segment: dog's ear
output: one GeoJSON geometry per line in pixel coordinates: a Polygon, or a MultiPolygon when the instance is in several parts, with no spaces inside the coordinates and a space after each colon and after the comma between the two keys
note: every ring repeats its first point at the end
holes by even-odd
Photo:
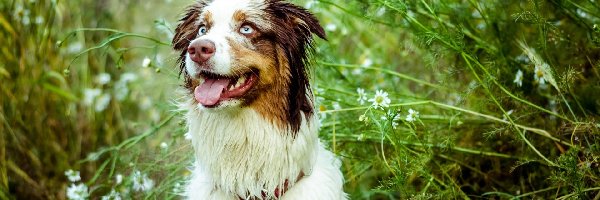
{"type": "Polygon", "coordinates": [[[184,74],[184,87],[188,88],[192,88],[193,84],[193,80],[190,78],[185,69],[186,64],[184,59],[187,52],[187,49],[190,43],[198,34],[199,29],[198,24],[199,17],[202,10],[207,4],[205,1],[201,0],[196,3],[188,7],[176,28],[174,36],[172,40],[172,45],[173,49],[179,51],[180,55],[177,61],[179,64],[180,72],[179,70],[179,75],[184,74]]]}
{"type": "Polygon", "coordinates": [[[206,3],[204,1],[200,1],[190,6],[186,10],[184,15],[179,21],[179,23],[175,30],[175,34],[172,40],[172,45],[175,50],[179,51],[183,51],[187,48],[189,44],[198,34],[198,25],[199,15],[206,3]]]}
{"type": "Polygon", "coordinates": [[[302,114],[308,118],[313,114],[312,104],[308,96],[311,96],[310,87],[306,65],[311,64],[308,60],[309,55],[313,52],[313,34],[325,40],[326,35],[324,30],[315,16],[305,9],[296,5],[279,0],[264,0],[267,5],[265,10],[268,14],[270,23],[272,23],[272,31],[278,46],[286,58],[283,62],[290,68],[290,78],[288,87],[288,104],[289,108],[287,117],[290,123],[292,132],[298,132],[302,121],[302,114]]]}
{"type": "Polygon", "coordinates": [[[317,18],[307,10],[303,8],[290,3],[285,2],[282,0],[269,0],[269,7],[275,16],[280,19],[292,20],[288,22],[294,24],[296,30],[300,30],[304,32],[310,39],[310,33],[314,34],[323,39],[326,40],[326,34],[324,30],[320,24],[317,18]]]}

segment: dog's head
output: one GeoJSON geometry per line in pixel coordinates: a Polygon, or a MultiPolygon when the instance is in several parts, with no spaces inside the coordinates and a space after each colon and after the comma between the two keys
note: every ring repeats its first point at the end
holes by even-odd
{"type": "Polygon", "coordinates": [[[193,97],[199,108],[208,112],[229,112],[242,108],[251,107],[273,121],[291,125],[291,128],[297,130],[300,124],[302,111],[308,117],[313,111],[310,98],[309,83],[306,66],[308,57],[312,49],[312,33],[325,39],[325,33],[316,18],[305,9],[280,0],[201,0],[189,8],[181,19],[172,42],[173,48],[180,52],[181,69],[185,79],[185,86],[193,97]]]}

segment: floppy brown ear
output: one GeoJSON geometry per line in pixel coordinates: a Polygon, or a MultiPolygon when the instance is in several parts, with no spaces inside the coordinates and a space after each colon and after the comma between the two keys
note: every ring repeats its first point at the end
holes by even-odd
{"type": "Polygon", "coordinates": [[[174,50],[180,51],[180,55],[177,61],[179,65],[180,70],[179,75],[184,74],[184,87],[190,89],[193,85],[193,80],[190,78],[185,69],[186,64],[184,59],[187,52],[187,49],[190,43],[198,34],[199,29],[198,24],[199,17],[202,10],[206,5],[205,1],[201,0],[187,8],[183,17],[179,20],[179,24],[176,28],[174,36],[172,40],[172,46],[174,50]]]}
{"type": "Polygon", "coordinates": [[[198,35],[198,22],[200,13],[202,9],[206,4],[204,1],[200,1],[187,8],[183,17],[179,21],[179,23],[175,31],[175,34],[172,40],[173,49],[185,52],[184,50],[188,47],[189,43],[198,35]]]}
{"type": "Polygon", "coordinates": [[[302,121],[302,114],[308,118],[313,114],[312,103],[308,96],[312,96],[310,90],[310,86],[308,78],[308,69],[306,66],[310,64],[309,59],[309,55],[314,51],[313,47],[313,33],[321,38],[325,39],[326,35],[315,16],[305,9],[296,5],[279,0],[266,0],[267,7],[265,9],[272,27],[272,33],[277,44],[286,58],[283,62],[290,70],[290,78],[288,88],[288,97],[287,97],[289,109],[287,118],[290,122],[291,130],[296,133],[299,129],[302,121]]]}

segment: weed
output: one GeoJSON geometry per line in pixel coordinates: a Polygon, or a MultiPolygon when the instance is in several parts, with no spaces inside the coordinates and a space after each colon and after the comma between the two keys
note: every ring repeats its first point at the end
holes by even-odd
{"type": "MultiPolygon", "coordinates": [[[[385,0],[338,1],[308,0],[298,2],[317,14],[328,35],[328,41],[317,41],[316,61],[311,71],[321,126],[319,136],[330,149],[342,158],[346,190],[353,199],[466,199],[472,198],[513,199],[527,198],[552,199],[594,199],[600,196],[600,123],[600,61],[600,7],[593,1],[531,0],[525,1],[421,0],[413,1],[385,0]]],[[[173,34],[173,23],[186,2],[90,1],[71,2],[43,0],[11,0],[0,3],[0,125],[0,199],[35,199],[122,198],[179,199],[190,172],[187,168],[193,161],[191,148],[181,116],[172,102],[178,100],[173,90],[180,82],[175,64],[176,54],[170,50],[168,41],[173,34]],[[159,17],[154,13],[169,13],[159,17]]]]}

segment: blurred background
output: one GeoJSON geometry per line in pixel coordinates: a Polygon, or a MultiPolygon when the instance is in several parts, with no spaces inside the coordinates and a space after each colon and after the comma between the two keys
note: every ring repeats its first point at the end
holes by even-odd
{"type": "MultiPolygon", "coordinates": [[[[352,199],[600,199],[600,79],[600,3],[594,0],[519,0],[497,1],[445,0],[359,0],[353,1],[291,0],[316,14],[328,35],[327,41],[318,39],[311,74],[321,124],[320,139],[342,159],[346,191],[352,199]]],[[[191,0],[167,0],[153,1],[125,0],[117,1],[3,0],[0,6],[0,199],[179,199],[192,162],[192,153],[181,111],[176,107],[182,82],[176,62],[178,53],[171,50],[170,43],[177,20],[191,0]]]]}

